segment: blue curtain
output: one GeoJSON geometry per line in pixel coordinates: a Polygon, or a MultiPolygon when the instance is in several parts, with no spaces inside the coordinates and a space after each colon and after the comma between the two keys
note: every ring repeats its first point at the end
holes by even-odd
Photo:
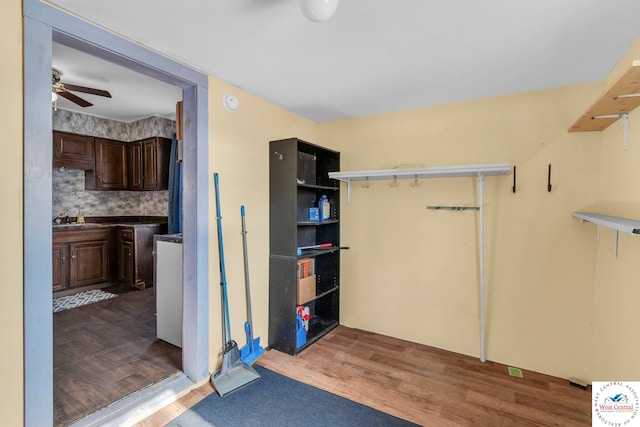
{"type": "Polygon", "coordinates": [[[168,233],[173,234],[182,233],[182,162],[178,160],[178,141],[176,138],[176,134],[174,134],[171,149],[169,171],[168,196],[168,233]]]}

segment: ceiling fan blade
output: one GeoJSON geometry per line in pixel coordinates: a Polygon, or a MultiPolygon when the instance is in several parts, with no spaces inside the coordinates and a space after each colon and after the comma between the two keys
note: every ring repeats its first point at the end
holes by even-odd
{"type": "Polygon", "coordinates": [[[67,90],[70,90],[85,93],[101,96],[111,98],[111,95],[108,91],[97,89],[74,85],[72,84],[63,83],[63,87],[67,90]]]}
{"type": "Polygon", "coordinates": [[[56,90],[56,93],[60,96],[65,98],[81,106],[82,107],[86,107],[94,105],[84,99],[64,90],[56,90]]]}

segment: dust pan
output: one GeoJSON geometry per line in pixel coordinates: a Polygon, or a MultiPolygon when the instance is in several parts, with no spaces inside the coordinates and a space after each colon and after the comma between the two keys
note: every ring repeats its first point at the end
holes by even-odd
{"type": "Polygon", "coordinates": [[[216,202],[216,207],[218,231],[218,241],[220,264],[222,315],[223,359],[221,369],[211,376],[211,380],[218,394],[222,397],[230,393],[259,379],[260,375],[249,365],[244,362],[240,359],[240,352],[235,341],[232,340],[231,336],[227,290],[222,233],[220,209],[218,174],[214,173],[214,178],[216,202]]]}
{"type": "Polygon", "coordinates": [[[259,379],[260,375],[256,372],[254,368],[242,361],[236,343],[232,341],[230,344],[233,348],[225,349],[223,356],[222,368],[212,376],[211,380],[216,390],[221,397],[225,396],[259,379]]]}

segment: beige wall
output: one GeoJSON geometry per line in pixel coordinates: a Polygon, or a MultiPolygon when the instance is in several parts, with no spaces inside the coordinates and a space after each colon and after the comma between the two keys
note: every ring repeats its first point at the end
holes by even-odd
{"type": "MultiPolygon", "coordinates": [[[[269,200],[269,157],[268,142],[272,140],[295,137],[312,142],[317,139],[316,124],[214,78],[209,77],[209,150],[211,176],[215,172],[219,173],[223,236],[227,282],[229,294],[232,338],[242,347],[246,342],[243,324],[246,319],[245,285],[241,228],[240,206],[245,204],[249,264],[254,326],[254,336],[261,338],[261,346],[266,347],[268,342],[269,200]],[[223,97],[226,92],[238,97],[239,107],[238,112],[230,113],[223,106],[223,97]]],[[[222,345],[220,311],[220,278],[218,262],[217,229],[213,180],[210,185],[210,294],[210,330],[211,370],[217,369],[220,365],[222,345]]]]}
{"type": "MultiPolygon", "coordinates": [[[[227,276],[230,294],[233,338],[244,345],[245,300],[239,207],[246,205],[255,334],[268,344],[268,140],[295,136],[342,151],[342,170],[386,168],[407,164],[437,165],[508,162],[518,166],[518,193],[511,194],[511,177],[488,177],[485,192],[487,358],[562,377],[577,376],[589,379],[639,379],[637,356],[637,324],[634,319],[640,288],[634,280],[634,260],[640,240],[621,234],[618,259],[612,257],[611,233],[603,230],[600,247],[596,248],[593,227],[571,219],[570,212],[603,206],[614,214],[640,218],[640,194],[635,189],[640,138],[632,123],[640,121],[639,113],[633,113],[629,152],[622,152],[620,123],[602,133],[567,134],[566,129],[603,89],[601,82],[320,124],[315,124],[216,79],[209,78],[209,160],[211,173],[219,171],[227,276]],[[221,104],[224,93],[232,93],[241,101],[238,113],[228,113],[221,104]],[[553,192],[546,193],[546,167],[553,163],[553,192]]],[[[479,355],[476,214],[472,212],[442,212],[425,210],[427,205],[471,205],[477,196],[474,180],[466,178],[422,180],[417,188],[402,180],[398,188],[389,188],[386,182],[374,183],[368,190],[354,184],[351,205],[342,200],[342,243],[352,248],[343,255],[342,323],[474,356],[479,355]]],[[[5,142],[0,160],[0,186],[5,209],[0,212],[0,221],[16,225],[5,230],[2,249],[4,284],[0,293],[0,323],[21,326],[2,329],[2,364],[13,367],[3,374],[0,409],[7,425],[23,424],[22,281],[22,214],[22,52],[21,1],[3,2],[0,31],[4,65],[2,118],[5,142]]],[[[214,196],[210,183],[211,367],[219,366],[221,346],[219,280],[214,196]]]]}
{"type": "MultiPolygon", "coordinates": [[[[342,152],[342,171],[374,169],[417,163],[434,166],[507,162],[517,166],[518,187],[516,195],[511,192],[512,176],[486,178],[485,194],[485,262],[488,359],[558,376],[590,378],[595,263],[596,255],[592,237],[571,216],[571,212],[597,202],[600,134],[568,134],[567,128],[601,90],[602,83],[593,83],[319,124],[319,142],[342,152]],[[547,192],[547,167],[551,162],[553,191],[547,192]]],[[[342,257],[341,319],[343,324],[479,357],[477,213],[426,210],[427,205],[472,205],[477,201],[476,180],[471,178],[421,180],[418,187],[411,187],[411,181],[400,181],[398,188],[389,188],[389,181],[372,183],[369,189],[353,184],[350,205],[342,198],[342,244],[352,247],[342,257]]]]}
{"type": "MultiPolygon", "coordinates": [[[[595,296],[593,353],[594,357],[594,380],[608,381],[613,380],[640,380],[640,364],[638,360],[640,349],[638,313],[640,309],[640,283],[638,279],[638,255],[640,251],[640,237],[619,232],[618,257],[614,255],[613,230],[602,228],[598,247],[595,296]]],[[[624,138],[623,121],[619,120],[602,133],[600,195],[599,211],[607,214],[640,220],[640,110],[635,110],[630,114],[629,125],[628,150],[624,150],[624,138]]],[[[640,39],[638,39],[608,76],[606,81],[607,87],[636,60],[640,59],[640,39]]],[[[590,225],[585,232],[595,240],[595,226],[590,225]]]]}
{"type": "Polygon", "coordinates": [[[4,1],[0,15],[0,49],[3,59],[3,70],[0,85],[3,101],[0,107],[3,133],[2,154],[0,158],[0,198],[3,206],[0,210],[0,223],[5,224],[2,242],[0,246],[0,258],[2,262],[2,285],[0,289],[0,325],[2,325],[0,336],[3,348],[0,358],[1,363],[4,368],[0,385],[0,411],[3,425],[20,426],[23,422],[23,319],[22,305],[23,299],[22,212],[22,167],[23,163],[22,102],[22,4],[20,0],[4,1]]]}

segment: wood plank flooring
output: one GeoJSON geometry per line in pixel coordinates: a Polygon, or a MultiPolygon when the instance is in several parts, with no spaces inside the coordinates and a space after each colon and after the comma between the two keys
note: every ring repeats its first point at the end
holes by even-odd
{"type": "MultiPolygon", "coordinates": [[[[506,365],[490,362],[481,363],[478,359],[363,331],[341,326],[294,358],[274,350],[269,351],[256,363],[281,374],[418,424],[431,427],[490,426],[591,426],[591,389],[583,390],[569,385],[569,381],[533,372],[523,371],[524,378],[509,377],[506,365]]],[[[138,427],[156,427],[163,426],[215,390],[210,383],[192,392],[175,403],[166,407],[136,425],[138,427]]]]}
{"type": "Polygon", "coordinates": [[[125,291],[121,289],[111,288],[105,290],[121,294],[115,298],[53,314],[54,336],[54,425],[65,426],[127,395],[164,378],[182,368],[182,353],[181,349],[156,339],[154,289],[150,288],[142,291],[125,291]]]}

